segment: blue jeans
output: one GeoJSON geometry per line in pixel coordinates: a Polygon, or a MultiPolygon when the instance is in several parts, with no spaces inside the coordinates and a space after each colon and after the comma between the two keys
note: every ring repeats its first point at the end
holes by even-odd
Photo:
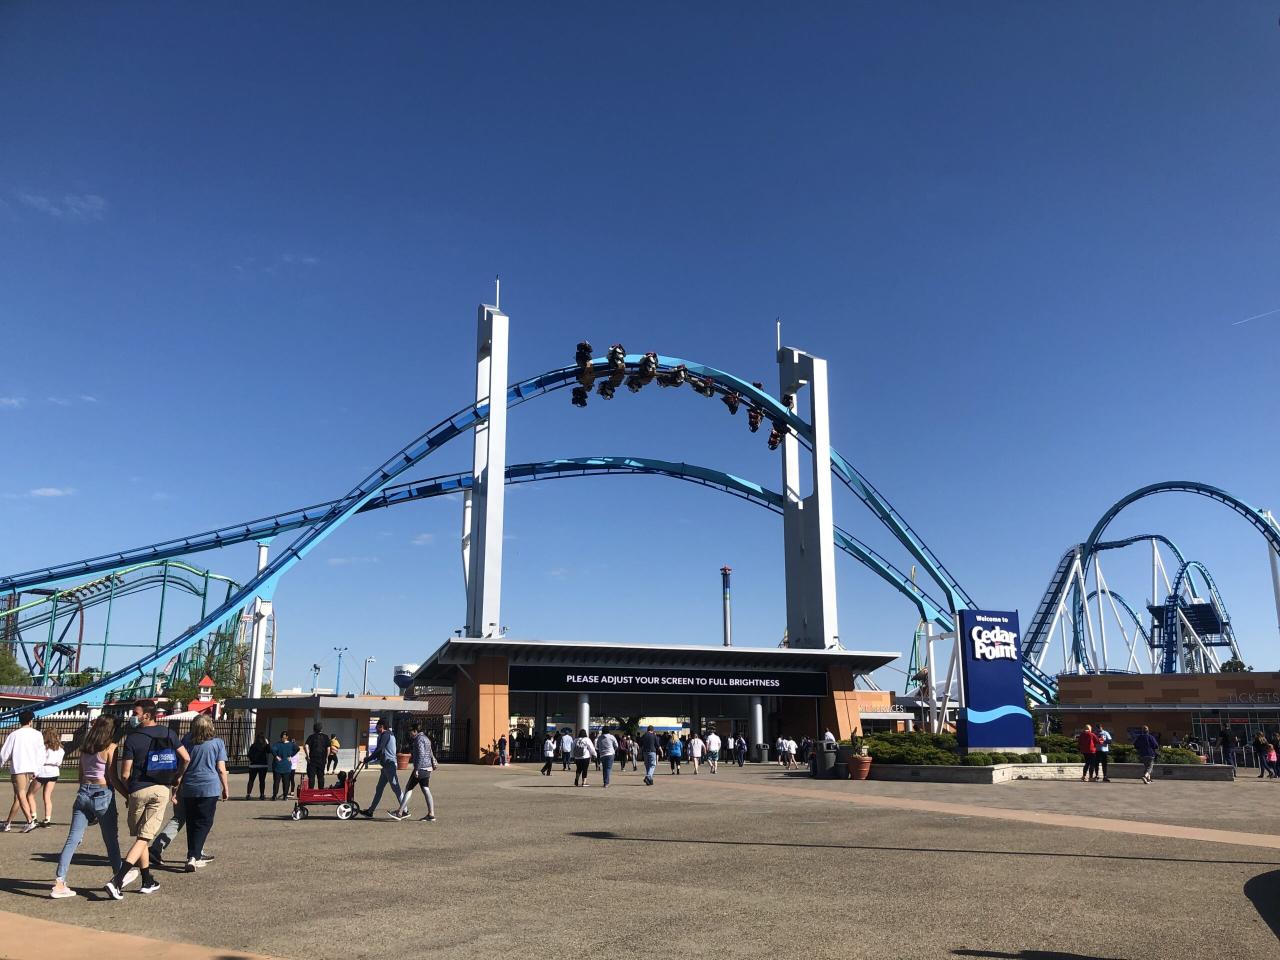
{"type": "Polygon", "coordinates": [[[646,752],[644,756],[645,768],[645,777],[652,780],[655,775],[658,756],[656,752],[646,752]]]}
{"type": "Polygon", "coordinates": [[[614,763],[615,755],[610,755],[599,757],[600,766],[603,773],[603,782],[605,787],[609,786],[611,779],[611,771],[614,763]]]}
{"type": "Polygon", "coordinates": [[[74,853],[85,833],[91,818],[96,819],[101,831],[108,858],[113,872],[119,872],[122,867],[118,838],[118,822],[114,791],[110,787],[91,784],[81,784],[73,804],[69,834],[59,859],[56,876],[65,880],[74,853]]]}
{"type": "Polygon", "coordinates": [[[403,794],[398,780],[397,767],[394,761],[380,763],[381,772],[372,803],[368,810],[376,812],[386,786],[390,785],[397,802],[398,807],[403,805],[403,794]]]}

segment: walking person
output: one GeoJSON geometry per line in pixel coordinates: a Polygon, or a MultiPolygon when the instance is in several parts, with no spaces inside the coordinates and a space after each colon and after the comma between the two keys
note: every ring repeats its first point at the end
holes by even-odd
{"type": "Polygon", "coordinates": [[[259,734],[247,750],[248,756],[249,776],[246,789],[245,800],[251,800],[255,778],[258,784],[258,800],[265,800],[265,780],[272,758],[271,745],[267,737],[263,734],[259,734]]]}
{"type": "Polygon", "coordinates": [[[1218,739],[1223,758],[1223,763],[1230,766],[1232,770],[1233,780],[1236,775],[1238,741],[1234,734],[1227,728],[1222,728],[1218,739]]]}
{"type": "Polygon", "coordinates": [[[1269,744],[1265,735],[1260,729],[1255,736],[1252,744],[1257,764],[1259,770],[1258,779],[1262,779],[1266,777],[1268,773],[1268,766],[1267,757],[1269,744]]]}
{"type": "MultiPolygon", "coordinates": [[[[78,895],[66,883],[73,856],[90,824],[96,822],[100,829],[109,864],[114,876],[122,867],[118,836],[118,819],[115,796],[117,790],[124,794],[124,785],[117,779],[115,767],[116,745],[114,741],[115,719],[101,714],[90,724],[80,743],[79,786],[72,808],[69,832],[58,862],[54,884],[50,896],[55,899],[69,898],[78,895]]],[[[123,881],[130,884],[136,876],[126,876],[123,881]]]]}
{"type": "Polygon", "coordinates": [[[547,776],[551,776],[553,763],[557,747],[552,733],[547,733],[542,746],[542,753],[544,761],[540,771],[541,775],[547,776]]]}
{"type": "MultiPolygon", "coordinates": [[[[163,864],[164,852],[186,825],[186,810],[180,799],[176,795],[173,799],[171,816],[151,843],[149,850],[149,858],[153,865],[163,864]]],[[[192,747],[190,730],[187,735],[182,738],[180,742],[190,756],[192,747]]]]}
{"type": "Polygon", "coordinates": [[[288,799],[292,792],[293,770],[293,758],[299,751],[298,745],[293,741],[288,731],[282,731],[279,741],[271,746],[270,751],[272,758],[273,792],[272,801],[279,799],[283,790],[283,799],[288,799]]]}
{"type": "Polygon", "coordinates": [[[699,774],[699,767],[705,753],[705,744],[701,737],[695,731],[688,742],[688,749],[690,762],[695,775],[699,774]]]}
{"type": "Polygon", "coordinates": [[[1272,780],[1280,776],[1280,769],[1278,769],[1278,764],[1277,743],[1275,739],[1267,740],[1266,749],[1266,756],[1269,774],[1272,780]]]}
{"type": "Polygon", "coordinates": [[[572,757],[573,738],[566,728],[560,737],[559,745],[562,763],[562,771],[568,771],[572,757]]]}
{"type": "Polygon", "coordinates": [[[506,735],[502,735],[497,742],[497,765],[502,766],[508,765],[508,739],[506,735]]]}
{"type": "Polygon", "coordinates": [[[22,832],[28,833],[36,829],[37,823],[29,792],[32,780],[42,769],[46,755],[43,735],[34,728],[34,712],[28,707],[19,712],[19,728],[11,732],[0,747],[0,769],[7,765],[11,771],[11,783],[14,797],[8,817],[0,826],[0,832],[9,832],[15,816],[20,810],[24,817],[25,825],[22,832]]]}
{"type": "Polygon", "coordinates": [[[610,784],[612,769],[619,745],[618,741],[614,735],[609,731],[608,727],[602,727],[600,732],[595,742],[596,753],[603,779],[602,788],[608,788],[610,784]]]}
{"type": "Polygon", "coordinates": [[[589,737],[586,729],[580,729],[578,736],[573,742],[571,749],[575,767],[574,786],[585,786],[588,776],[592,759],[597,756],[597,750],[589,737]]]}
{"type": "Polygon", "coordinates": [[[674,775],[680,774],[683,751],[681,740],[673,737],[667,749],[667,755],[670,765],[670,773],[674,775]]]}
{"type": "Polygon", "coordinates": [[[420,787],[427,805],[427,813],[420,820],[430,822],[436,820],[433,795],[429,787],[431,774],[435,771],[438,765],[436,761],[430,739],[416,722],[410,725],[410,747],[412,772],[403,793],[400,806],[393,819],[405,819],[409,814],[409,805],[415,786],[420,787]]]}
{"type": "MultiPolygon", "coordinates": [[[[376,726],[378,737],[375,748],[366,757],[363,763],[366,767],[375,762],[379,765],[380,773],[373,800],[370,806],[361,811],[366,818],[372,818],[381,800],[385,788],[389,785],[397,802],[396,812],[403,804],[403,793],[398,779],[396,754],[397,750],[395,736],[386,720],[380,719],[376,726]]],[[[399,819],[393,810],[388,812],[392,819],[399,819]]]]}
{"type": "Polygon", "coordinates": [[[637,763],[640,751],[640,747],[636,737],[627,736],[627,755],[630,759],[631,769],[634,773],[639,768],[637,763]]]}
{"type": "Polygon", "coordinates": [[[1092,781],[1096,782],[1098,765],[1097,756],[1099,741],[1090,724],[1086,724],[1077,738],[1078,746],[1083,758],[1083,766],[1081,782],[1092,781]]]}
{"type": "Polygon", "coordinates": [[[1113,738],[1110,732],[1106,730],[1102,724],[1098,724],[1095,732],[1098,742],[1097,760],[1103,782],[1110,782],[1108,765],[1110,749],[1113,738]]]}
{"type": "Polygon", "coordinates": [[[339,764],[339,752],[341,745],[339,738],[336,736],[332,736],[329,741],[326,764],[326,772],[336,771],[339,764]]]}
{"type": "Polygon", "coordinates": [[[653,726],[649,725],[643,735],[639,738],[638,749],[644,756],[645,768],[644,781],[646,785],[654,786],[654,779],[660,746],[658,738],[655,734],[653,726]]]}
{"type": "Polygon", "coordinates": [[[716,774],[719,760],[722,741],[714,729],[708,732],[705,743],[706,747],[707,763],[711,774],[716,774]]]}
{"type": "Polygon", "coordinates": [[[204,854],[204,844],[212,829],[219,800],[226,800],[229,796],[227,765],[228,757],[224,741],[216,736],[213,720],[203,713],[192,721],[189,746],[190,759],[181,778],[180,788],[174,794],[180,794],[185,816],[187,836],[186,871],[191,872],[206,865],[210,860],[204,854]]]}
{"type": "Polygon", "coordinates": [[[330,737],[323,732],[323,724],[316,721],[313,725],[313,732],[304,743],[304,749],[306,760],[306,776],[312,789],[323,789],[325,785],[325,774],[330,748],[330,737]]]}
{"type": "Polygon", "coordinates": [[[1151,734],[1148,726],[1144,725],[1138,735],[1134,740],[1134,746],[1138,756],[1143,764],[1142,782],[1148,784],[1152,782],[1153,769],[1159,752],[1159,744],[1155,737],[1151,734]]]}
{"type": "Polygon", "coordinates": [[[32,779],[29,794],[32,815],[34,819],[37,809],[37,799],[42,799],[44,808],[44,818],[37,821],[41,827],[49,827],[53,822],[53,792],[59,778],[60,766],[65,755],[60,735],[50,727],[42,731],[45,754],[42,766],[32,779]]]}
{"type": "Polygon", "coordinates": [[[744,768],[747,751],[747,743],[745,738],[740,734],[736,737],[735,744],[735,753],[736,763],[739,768],[744,768]]]}
{"type": "Polygon", "coordinates": [[[134,840],[120,867],[106,886],[107,893],[115,900],[123,899],[123,891],[135,865],[139,868],[142,880],[139,893],[148,894],[158,891],[159,885],[150,872],[149,847],[160,831],[175,785],[179,782],[190,756],[170,728],[156,724],[156,705],[154,700],[135,701],[130,722],[133,731],[125,738],[119,779],[125,782],[127,794],[127,820],[130,834],[134,840]]]}

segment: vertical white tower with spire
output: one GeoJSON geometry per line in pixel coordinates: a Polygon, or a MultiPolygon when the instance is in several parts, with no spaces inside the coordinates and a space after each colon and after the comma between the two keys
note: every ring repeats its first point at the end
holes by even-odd
{"type": "Polygon", "coordinates": [[[476,404],[487,411],[487,418],[474,429],[472,483],[470,496],[465,498],[463,554],[467,593],[467,616],[465,632],[468,637],[490,637],[499,635],[501,591],[507,409],[506,392],[508,369],[508,317],[495,306],[481,304],[478,309],[477,328],[476,404]]]}
{"type": "Polygon", "coordinates": [[[783,438],[784,549],[788,645],[792,647],[826,649],[839,645],[835,573],[834,523],[829,435],[827,362],[794,348],[778,346],[781,397],[790,397],[790,407],[795,412],[800,388],[808,386],[808,413],[812,434],[811,493],[802,496],[801,449],[797,436],[790,432],[783,438]]]}

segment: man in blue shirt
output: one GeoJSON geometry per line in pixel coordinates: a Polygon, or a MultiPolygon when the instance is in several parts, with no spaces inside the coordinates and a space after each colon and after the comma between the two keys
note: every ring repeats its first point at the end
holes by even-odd
{"type": "Polygon", "coordinates": [[[1139,757],[1143,764],[1142,782],[1149,784],[1152,780],[1153,769],[1159,750],[1159,744],[1155,737],[1150,733],[1148,726],[1143,725],[1139,734],[1134,740],[1134,746],[1139,757]]]}
{"type": "Polygon", "coordinates": [[[365,817],[372,818],[380,802],[385,788],[390,785],[397,802],[396,811],[388,811],[388,815],[393,819],[403,819],[398,814],[400,808],[403,804],[403,794],[397,777],[396,740],[386,720],[380,719],[377,724],[378,739],[375,747],[365,758],[364,767],[376,762],[380,767],[381,772],[372,803],[362,811],[365,817]]]}

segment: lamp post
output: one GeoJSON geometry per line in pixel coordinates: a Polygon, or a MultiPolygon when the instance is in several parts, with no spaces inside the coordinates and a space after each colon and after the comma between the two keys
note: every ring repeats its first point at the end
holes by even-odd
{"type": "Polygon", "coordinates": [[[368,668],[370,663],[376,662],[376,658],[370,656],[365,659],[364,664],[364,673],[362,685],[362,696],[368,694],[367,684],[368,668]]]}
{"type": "Polygon", "coordinates": [[[350,648],[346,647],[333,647],[334,651],[338,653],[337,669],[337,673],[335,681],[334,696],[340,696],[341,672],[343,654],[350,648]]]}

